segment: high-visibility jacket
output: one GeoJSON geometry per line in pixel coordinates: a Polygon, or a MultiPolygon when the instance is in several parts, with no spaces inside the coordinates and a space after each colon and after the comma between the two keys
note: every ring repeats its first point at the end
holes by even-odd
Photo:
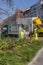
{"type": "Polygon", "coordinates": [[[24,38],[24,31],[22,27],[20,27],[19,30],[19,34],[20,38],[24,38]]]}
{"type": "Polygon", "coordinates": [[[38,40],[38,28],[35,28],[34,31],[34,36],[35,40],[38,40]]]}
{"type": "Polygon", "coordinates": [[[34,34],[37,33],[38,33],[38,28],[35,28],[34,30],[34,34]]]}

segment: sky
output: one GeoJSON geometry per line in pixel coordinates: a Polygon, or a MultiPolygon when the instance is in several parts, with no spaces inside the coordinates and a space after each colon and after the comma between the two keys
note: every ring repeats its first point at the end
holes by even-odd
{"type": "Polygon", "coordinates": [[[15,7],[20,9],[24,9],[28,8],[34,4],[37,3],[38,0],[15,0],[15,7]]]}
{"type": "Polygon", "coordinates": [[[14,13],[16,9],[17,8],[21,10],[25,10],[26,9],[31,7],[29,6],[31,6],[38,2],[40,0],[13,0],[13,3],[14,5],[12,9],[10,8],[9,7],[5,2],[5,0],[2,4],[2,0],[0,0],[0,8],[1,8],[7,11],[8,13],[8,15],[6,13],[4,14],[0,14],[0,19],[1,21],[6,18],[6,17],[10,15],[14,14],[14,13]]]}

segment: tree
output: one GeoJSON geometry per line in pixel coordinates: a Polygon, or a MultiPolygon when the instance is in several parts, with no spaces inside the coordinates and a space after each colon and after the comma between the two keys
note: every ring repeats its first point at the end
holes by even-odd
{"type": "Polygon", "coordinates": [[[3,18],[3,15],[8,17],[9,16],[13,13],[11,13],[9,12],[9,8],[11,11],[11,8],[13,12],[14,8],[14,4],[13,1],[15,0],[2,0],[0,1],[3,5],[4,4],[8,5],[8,7],[6,11],[3,7],[0,7],[0,20],[4,19],[3,18]]]}
{"type": "Polygon", "coordinates": [[[23,12],[19,9],[16,9],[15,16],[16,19],[20,18],[24,18],[23,12]]]}
{"type": "Polygon", "coordinates": [[[11,7],[14,5],[14,0],[2,0],[2,2],[4,2],[11,7]]]}
{"type": "Polygon", "coordinates": [[[0,21],[7,17],[9,17],[9,15],[10,15],[8,11],[7,11],[2,8],[0,8],[0,21]],[[3,16],[4,16],[4,17],[3,18],[3,16]]]}
{"type": "Polygon", "coordinates": [[[14,6],[14,1],[16,0],[1,0],[2,4],[6,5],[7,8],[6,9],[9,13],[11,16],[12,14],[13,13],[15,9],[14,6]]]}

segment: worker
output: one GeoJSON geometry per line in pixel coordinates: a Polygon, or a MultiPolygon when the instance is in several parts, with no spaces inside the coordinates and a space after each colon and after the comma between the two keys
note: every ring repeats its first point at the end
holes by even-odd
{"type": "Polygon", "coordinates": [[[20,26],[19,29],[19,36],[22,40],[24,37],[24,31],[23,26],[20,26]]]}
{"type": "Polygon", "coordinates": [[[38,40],[38,30],[37,26],[35,26],[34,31],[34,39],[37,40],[38,40]]]}
{"type": "Polygon", "coordinates": [[[30,38],[30,40],[32,40],[32,36],[33,38],[32,33],[31,31],[29,36],[30,38]]]}

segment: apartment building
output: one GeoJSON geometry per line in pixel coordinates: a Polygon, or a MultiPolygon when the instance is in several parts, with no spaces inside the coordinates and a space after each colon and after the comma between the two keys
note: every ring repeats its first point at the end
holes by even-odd
{"type": "Polygon", "coordinates": [[[37,3],[32,6],[26,11],[24,13],[24,17],[39,17],[43,22],[43,0],[39,0],[37,3]]]}
{"type": "Polygon", "coordinates": [[[29,8],[25,10],[22,10],[24,17],[25,18],[26,17],[30,17],[30,8],[29,8]]]}

